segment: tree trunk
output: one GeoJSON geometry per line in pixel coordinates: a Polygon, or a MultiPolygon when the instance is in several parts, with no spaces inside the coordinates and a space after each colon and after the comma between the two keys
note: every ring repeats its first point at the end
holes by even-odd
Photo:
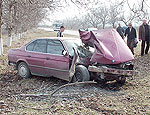
{"type": "Polygon", "coordinates": [[[19,32],[17,35],[18,39],[22,38],[21,37],[19,32]]]}
{"type": "Polygon", "coordinates": [[[21,39],[23,35],[21,34],[23,33],[20,33],[20,37],[21,39]]]}
{"type": "Polygon", "coordinates": [[[1,29],[2,22],[1,18],[2,20],[2,0],[0,0],[0,55],[4,54],[3,53],[3,42],[1,34],[1,31],[2,27],[1,29]]]}
{"type": "Polygon", "coordinates": [[[105,29],[105,22],[103,22],[103,29],[105,29]]]}
{"type": "Polygon", "coordinates": [[[115,28],[115,23],[114,24],[113,22],[112,27],[115,28]]]}
{"type": "Polygon", "coordinates": [[[7,42],[7,46],[10,47],[12,43],[12,35],[11,28],[8,28],[8,37],[7,42]]]}
{"type": "Polygon", "coordinates": [[[13,41],[17,41],[17,33],[15,31],[13,41]]]}
{"type": "Polygon", "coordinates": [[[18,34],[17,27],[15,27],[15,29],[13,41],[17,41],[18,39],[18,34]]]}
{"type": "Polygon", "coordinates": [[[11,4],[9,4],[9,13],[8,11],[9,17],[9,21],[7,26],[8,36],[7,42],[7,46],[10,47],[12,43],[12,35],[13,21],[13,9],[12,9],[14,4],[11,0],[11,4]]]}
{"type": "Polygon", "coordinates": [[[17,9],[15,4],[14,6],[14,17],[15,29],[13,41],[17,41],[18,39],[17,37],[18,31],[16,18],[17,9]]]}
{"type": "Polygon", "coordinates": [[[0,39],[0,55],[4,54],[3,53],[3,41],[1,37],[0,39]]]}

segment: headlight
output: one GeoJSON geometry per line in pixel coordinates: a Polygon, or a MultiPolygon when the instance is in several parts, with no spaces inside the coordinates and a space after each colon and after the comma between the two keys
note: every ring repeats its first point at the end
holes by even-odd
{"type": "Polygon", "coordinates": [[[134,66],[130,61],[129,63],[127,63],[121,64],[121,68],[129,70],[133,70],[134,66]]]}

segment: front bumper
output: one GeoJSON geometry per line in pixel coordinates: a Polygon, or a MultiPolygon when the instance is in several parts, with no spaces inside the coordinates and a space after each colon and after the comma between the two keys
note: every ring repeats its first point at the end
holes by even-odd
{"type": "Polygon", "coordinates": [[[134,76],[138,74],[138,72],[134,70],[127,70],[119,69],[109,68],[105,66],[98,66],[100,67],[93,66],[89,66],[88,69],[90,72],[102,73],[106,74],[110,74],[122,76],[134,76]]]}

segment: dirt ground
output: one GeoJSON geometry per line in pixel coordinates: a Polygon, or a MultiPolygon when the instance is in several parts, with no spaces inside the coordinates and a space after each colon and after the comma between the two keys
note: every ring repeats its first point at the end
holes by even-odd
{"type": "MultiPolygon", "coordinates": [[[[63,85],[68,83],[67,82],[59,79],[53,78],[48,78],[33,76],[29,79],[24,79],[19,77],[16,70],[15,72],[12,68],[7,65],[7,53],[8,49],[5,45],[4,50],[4,55],[0,57],[0,114],[5,115],[5,114],[12,115],[46,115],[44,114],[52,115],[50,114],[59,115],[73,115],[71,114],[78,115],[113,115],[111,114],[118,115],[132,115],[136,114],[141,115],[150,115],[150,72],[150,54],[143,56],[144,57],[139,56],[140,52],[140,45],[136,49],[135,59],[134,61],[135,69],[139,72],[137,76],[133,76],[132,78],[128,78],[124,85],[120,85],[114,82],[110,82],[106,84],[90,84],[83,86],[78,85],[74,86],[68,86],[59,90],[52,96],[50,95],[54,90],[63,85]],[[36,94],[34,95],[26,96],[25,94],[36,94]]],[[[56,33],[52,32],[46,32],[42,30],[33,30],[26,33],[21,39],[16,42],[13,42],[12,48],[16,47],[20,47],[21,45],[26,43],[32,39],[37,37],[48,36],[56,36],[56,33]]],[[[6,39],[3,40],[6,41],[6,39]]]]}

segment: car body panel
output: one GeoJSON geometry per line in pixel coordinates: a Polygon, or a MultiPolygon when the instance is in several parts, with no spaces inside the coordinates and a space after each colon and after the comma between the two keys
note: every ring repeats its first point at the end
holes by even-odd
{"type": "Polygon", "coordinates": [[[24,56],[25,59],[28,63],[29,68],[32,74],[35,73],[41,75],[46,75],[45,67],[44,63],[45,59],[46,61],[45,54],[39,53],[35,52],[37,53],[33,52],[25,52],[26,54],[25,58],[24,56]]]}
{"type": "Polygon", "coordinates": [[[58,55],[46,54],[45,57],[48,58],[44,61],[45,69],[46,67],[46,72],[48,76],[54,76],[58,78],[68,80],[69,78],[69,56],[58,55]]]}

